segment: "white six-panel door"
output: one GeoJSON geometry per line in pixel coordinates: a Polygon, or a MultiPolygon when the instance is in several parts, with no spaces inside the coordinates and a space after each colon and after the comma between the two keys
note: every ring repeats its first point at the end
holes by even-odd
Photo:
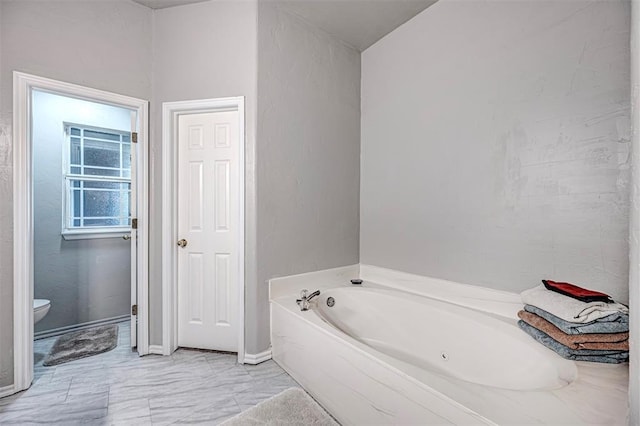
{"type": "Polygon", "coordinates": [[[238,293],[239,226],[239,211],[240,207],[238,165],[240,158],[237,111],[226,111],[179,115],[178,123],[178,242],[176,240],[178,289],[178,346],[238,352],[237,299],[238,293]]]}

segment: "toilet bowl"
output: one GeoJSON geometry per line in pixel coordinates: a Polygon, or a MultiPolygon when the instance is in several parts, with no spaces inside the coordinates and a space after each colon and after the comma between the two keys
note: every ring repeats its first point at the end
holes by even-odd
{"type": "Polygon", "coordinates": [[[34,299],[33,303],[34,315],[34,324],[38,322],[44,318],[48,312],[50,308],[51,304],[49,300],[43,299],[34,299]]]}

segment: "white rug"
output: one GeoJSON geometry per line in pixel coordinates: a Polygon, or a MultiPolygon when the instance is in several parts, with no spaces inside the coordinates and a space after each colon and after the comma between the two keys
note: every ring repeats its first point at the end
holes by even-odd
{"type": "Polygon", "coordinates": [[[303,390],[299,388],[290,388],[223,422],[220,426],[273,425],[305,425],[340,426],[335,420],[303,390]]]}

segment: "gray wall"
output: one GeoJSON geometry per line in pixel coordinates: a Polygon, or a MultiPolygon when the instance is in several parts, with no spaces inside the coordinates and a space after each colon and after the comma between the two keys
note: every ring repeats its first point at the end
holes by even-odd
{"type": "MultiPolygon", "coordinates": [[[[255,204],[253,159],[255,147],[257,41],[256,30],[256,4],[252,1],[214,1],[158,10],[154,14],[153,45],[153,97],[151,107],[152,137],[151,182],[161,182],[161,126],[162,102],[237,96],[245,96],[246,130],[246,154],[247,158],[245,211],[247,223],[246,228],[246,325],[249,335],[256,334],[255,299],[250,296],[255,293],[255,204]]],[[[154,185],[151,192],[150,271],[150,300],[151,344],[162,344],[162,311],[160,245],[161,231],[161,185],[154,185]]],[[[247,350],[251,353],[256,346],[254,341],[247,341],[247,350]]],[[[267,333],[262,325],[262,332],[267,333]]]]}
{"type": "Polygon", "coordinates": [[[269,316],[267,279],[275,277],[358,263],[359,220],[360,72],[360,56],[359,52],[279,9],[276,2],[263,2],[259,4],[258,25],[258,140],[257,147],[258,235],[258,269],[256,294],[246,296],[256,308],[258,330],[248,330],[248,347],[261,351],[269,347],[269,316]]]}
{"type": "MultiPolygon", "coordinates": [[[[161,102],[231,96],[246,96],[247,141],[246,200],[246,350],[250,353],[262,352],[269,346],[267,278],[358,262],[359,53],[325,34],[267,7],[261,20],[264,71],[259,76],[264,85],[262,123],[266,135],[262,174],[261,235],[266,241],[258,250],[256,246],[256,142],[258,54],[257,7],[255,2],[209,2],[154,11],[127,1],[1,1],[0,6],[1,107],[0,112],[0,197],[11,201],[11,70],[16,70],[151,100],[151,145],[150,296],[151,344],[161,344],[161,278],[160,273],[161,201],[160,174],[161,156],[161,102]],[[290,84],[283,84],[278,75],[286,75],[290,84]],[[257,256],[263,257],[258,278],[257,256]],[[299,114],[300,107],[309,108],[307,114],[299,114]]],[[[0,248],[1,306],[0,386],[11,382],[12,366],[11,342],[12,256],[12,205],[10,201],[0,205],[0,234],[4,245],[0,248]]]]}
{"type": "Polygon", "coordinates": [[[629,3],[617,1],[595,2],[559,2],[519,1],[461,2],[441,0],[370,48],[362,56],[361,262],[461,282],[517,292],[540,283],[541,278],[565,280],[606,291],[623,302],[628,299],[628,218],[630,125],[629,120],[629,3]]]}
{"type": "Polygon", "coordinates": [[[36,332],[93,321],[127,315],[130,309],[131,289],[131,252],[129,243],[118,236],[114,238],[71,240],[64,240],[61,234],[63,219],[63,181],[62,176],[65,139],[63,131],[64,123],[72,123],[117,130],[131,131],[131,110],[40,92],[34,92],[32,107],[33,172],[34,176],[34,297],[51,300],[51,307],[47,316],[36,325],[36,332]]]}
{"type": "Polygon", "coordinates": [[[12,112],[12,71],[16,70],[145,99],[151,98],[151,10],[129,1],[94,0],[89,2],[71,1],[61,1],[1,0],[0,6],[0,200],[0,262],[0,374],[0,387],[12,383],[13,376],[12,329],[12,302],[13,250],[11,122],[12,112]]]}

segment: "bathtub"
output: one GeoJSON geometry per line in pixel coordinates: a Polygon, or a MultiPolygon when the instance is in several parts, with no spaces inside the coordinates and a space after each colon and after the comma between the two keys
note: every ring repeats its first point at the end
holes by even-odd
{"type": "Polygon", "coordinates": [[[373,349],[412,366],[429,370],[441,375],[477,384],[507,389],[522,390],[540,390],[561,388],[574,381],[577,376],[577,368],[574,362],[562,358],[538,344],[511,322],[449,303],[394,290],[387,290],[365,283],[362,287],[338,288],[323,292],[312,306],[315,313],[338,330],[373,349]]]}
{"type": "Polygon", "coordinates": [[[400,272],[394,280],[392,272],[358,265],[357,269],[339,269],[308,276],[271,281],[272,357],[342,424],[625,424],[628,371],[626,367],[573,362],[562,358],[537,343],[517,327],[516,312],[521,306],[516,295],[452,283],[444,284],[424,277],[410,279],[400,272]],[[301,312],[295,301],[301,285],[322,293],[313,300],[309,311],[301,312]],[[367,278],[362,286],[352,286],[347,282],[357,274],[367,278]]]}

